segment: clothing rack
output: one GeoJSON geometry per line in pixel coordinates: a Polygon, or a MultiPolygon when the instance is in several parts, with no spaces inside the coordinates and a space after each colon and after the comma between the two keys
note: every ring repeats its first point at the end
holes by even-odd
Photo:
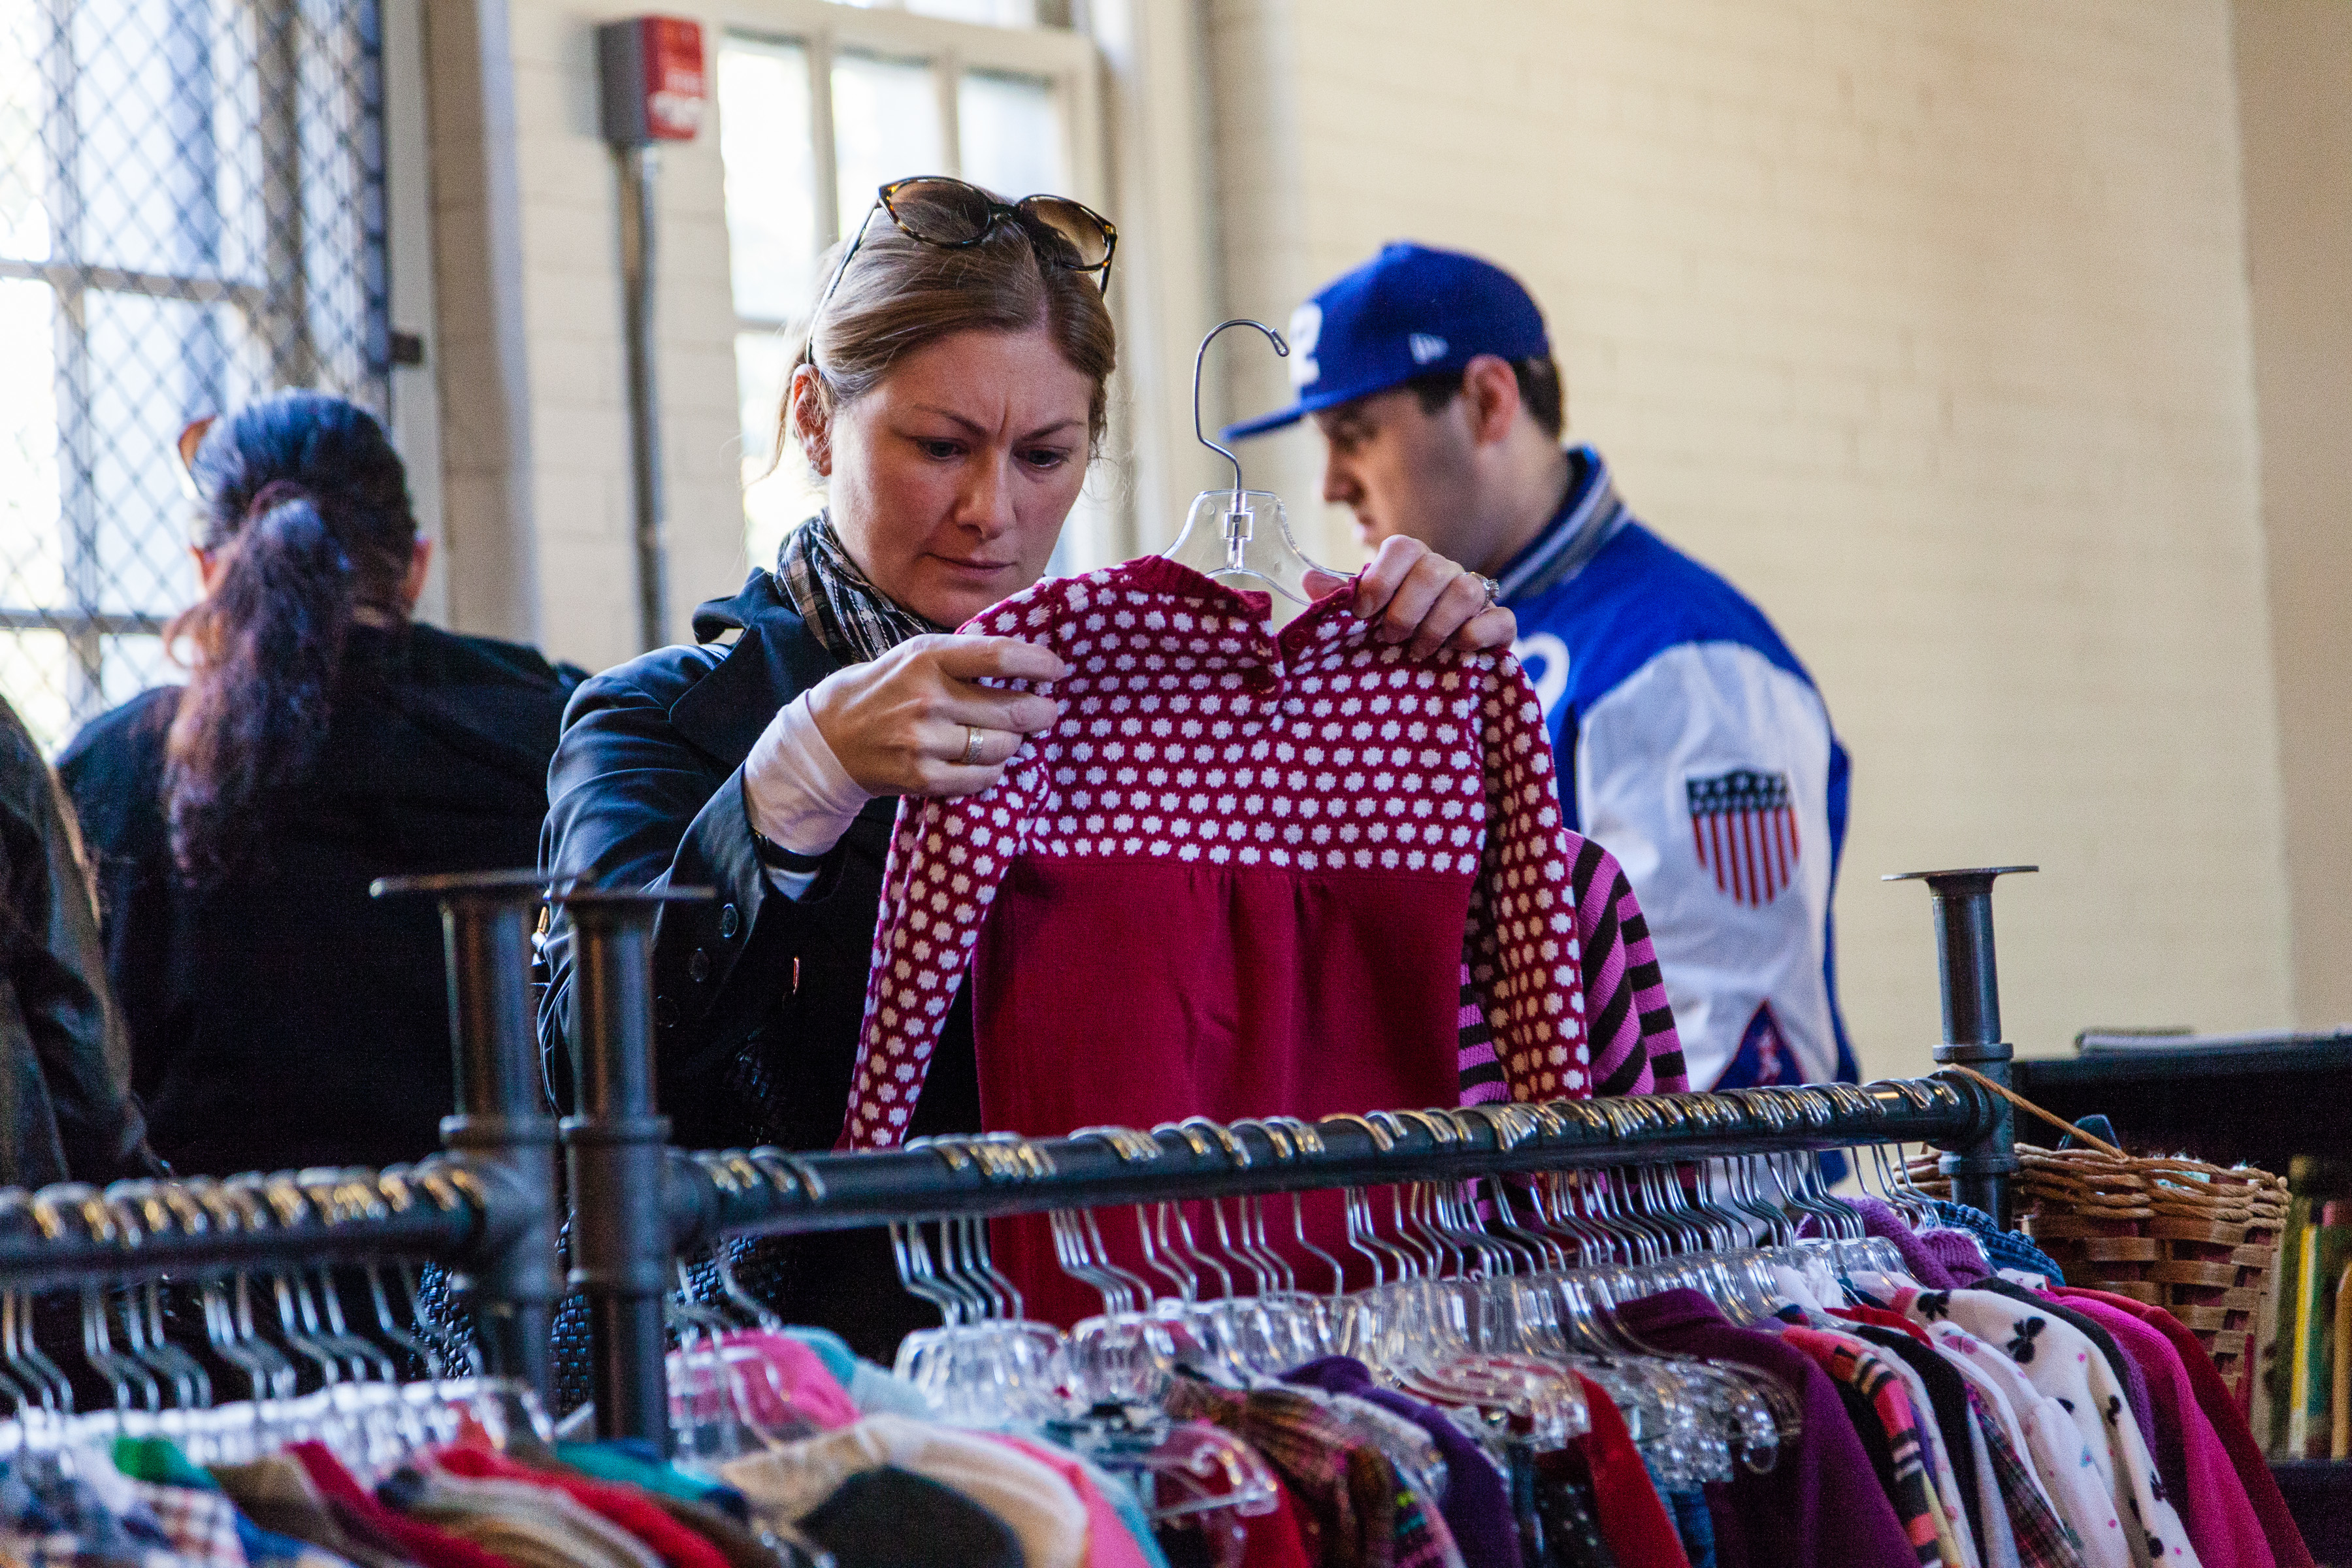
{"type": "MultiPolygon", "coordinates": [[[[1000,1215],[1110,1205],[1916,1142],[1938,1146],[1962,1200],[2004,1216],[2007,1178],[2016,1168],[2011,1108],[1999,1095],[1958,1074],[1855,1086],[1790,1087],[1340,1117],[1312,1123],[1276,1116],[1224,1126],[1201,1119],[1155,1130],[1094,1129],[1047,1141],[997,1134],[937,1139],[901,1150],[845,1154],[665,1150],[667,1124],[652,1105],[650,958],[654,921],[663,903],[709,897],[701,889],[574,894],[583,1111],[562,1125],[571,1179],[572,1280],[590,1297],[597,1436],[669,1443],[663,1308],[679,1255],[740,1236],[799,1234],[950,1215],[1000,1215]]],[[[1936,1054],[2005,1083],[2011,1047],[2000,1042],[1990,918],[1991,869],[1926,873],[1937,910],[1947,1040],[1936,1054]]]]}
{"type": "Polygon", "coordinates": [[[534,873],[379,885],[379,892],[430,891],[443,898],[456,1046],[458,1111],[442,1123],[445,1151],[411,1165],[116,1183],[102,1190],[80,1183],[0,1192],[0,1292],[146,1283],[342,1264],[433,1263],[448,1269],[452,1296],[472,1310],[485,1373],[550,1394],[551,1335],[558,1287],[553,1121],[541,1113],[528,992],[529,913],[539,899],[534,873]]]}
{"type": "MultiPolygon", "coordinates": [[[[651,952],[654,919],[664,903],[709,897],[704,889],[551,889],[535,870],[392,879],[375,885],[378,896],[431,895],[441,902],[448,969],[458,1106],[442,1126],[444,1152],[412,1166],[0,1192],[0,1291],[396,1258],[443,1264],[456,1300],[469,1310],[488,1373],[549,1393],[553,1310],[565,1283],[589,1297],[598,1434],[669,1443],[664,1306],[680,1255],[738,1236],[795,1234],[951,1215],[982,1215],[1916,1142],[1937,1146],[1965,1200],[2000,1215],[2014,1160],[2008,1102],[1961,1077],[1368,1114],[1310,1123],[1276,1116],[1224,1126],[1199,1119],[1159,1130],[1091,1129],[1050,1141],[984,1134],[858,1154],[676,1151],[653,1102],[651,952]],[[530,923],[543,900],[566,904],[575,924],[580,1112],[559,1122],[544,1110],[530,995],[530,923]],[[558,1220],[570,1228],[569,1277],[558,1273],[558,1220]],[[569,1201],[559,1209],[555,1152],[562,1148],[569,1201]]],[[[1991,870],[1927,874],[1938,912],[1948,1043],[1936,1053],[2005,1082],[2011,1047],[2000,1042],[1990,909],[1991,870]]]]}

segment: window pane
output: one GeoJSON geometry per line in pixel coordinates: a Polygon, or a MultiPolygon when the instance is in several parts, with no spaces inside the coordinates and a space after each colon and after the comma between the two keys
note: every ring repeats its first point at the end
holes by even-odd
{"type": "Polygon", "coordinates": [[[843,0],[846,5],[867,9],[893,8],[898,5],[914,14],[986,25],[1026,27],[1037,25],[1036,0],[843,0]]]}
{"type": "Polygon", "coordinates": [[[873,208],[877,188],[897,178],[945,173],[945,150],[935,72],[925,63],[845,53],[836,58],[832,75],[837,166],[840,232],[847,239],[873,208]]]}
{"type": "Polygon", "coordinates": [[[184,683],[187,673],[166,658],[162,637],[134,634],[102,637],[101,689],[103,702],[110,708],[158,685],[184,683]]]}
{"type": "Polygon", "coordinates": [[[1006,74],[967,72],[959,83],[958,117],[963,177],[1012,199],[1036,193],[1062,193],[1065,189],[1063,140],[1052,82],[1043,79],[1006,74]]]}
{"type": "Polygon", "coordinates": [[[720,44],[717,71],[719,130],[735,311],[739,316],[779,323],[802,317],[813,305],[819,241],[808,54],[800,44],[729,37],[720,44]]]}
{"type": "MultiPolygon", "coordinates": [[[[97,547],[87,565],[97,576],[97,602],[105,611],[164,615],[185,606],[196,591],[186,549],[190,508],[180,484],[173,443],[188,419],[216,410],[215,392],[229,363],[240,358],[241,339],[224,308],[94,290],[86,296],[90,357],[116,370],[92,390],[89,419],[92,454],[89,527],[97,547]]],[[[230,407],[260,389],[251,370],[230,376],[230,407]]]]}
{"type": "Polygon", "coordinates": [[[1018,27],[1035,26],[1037,20],[1035,0],[907,0],[906,9],[916,14],[978,24],[1018,27]]]}
{"type": "Polygon", "coordinates": [[[797,449],[785,450],[776,461],[777,418],[792,346],[781,334],[771,331],[745,331],[737,334],[736,350],[742,447],[741,474],[745,490],[745,544],[748,562],[758,566],[770,563],[785,531],[825,505],[825,490],[797,449]]]}
{"type": "Polygon", "coordinates": [[[0,279],[0,688],[51,744],[98,710],[164,675],[158,639],[140,627],[185,606],[196,589],[185,549],[188,510],[171,444],[187,417],[226,410],[280,385],[340,392],[381,413],[388,397],[380,70],[374,0],[0,0],[0,258],[48,263],[41,279],[0,279]]]}
{"type": "Polygon", "coordinates": [[[56,398],[54,295],[44,282],[0,279],[0,366],[8,367],[0,376],[0,605],[17,611],[58,605],[64,593],[58,460],[59,435],[56,398]]]}
{"type": "Polygon", "coordinates": [[[40,132],[43,87],[37,52],[27,47],[43,8],[39,0],[0,0],[0,257],[28,260],[45,260],[48,254],[47,174],[40,132]]]}
{"type": "Polygon", "coordinates": [[[66,698],[70,685],[68,645],[62,632],[34,629],[0,632],[0,696],[5,696],[46,753],[53,754],[70,738],[75,721],[66,698]]]}

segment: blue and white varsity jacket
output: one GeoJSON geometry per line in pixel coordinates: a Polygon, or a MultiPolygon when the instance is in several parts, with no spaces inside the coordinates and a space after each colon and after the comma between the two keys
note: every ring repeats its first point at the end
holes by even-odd
{"type": "Polygon", "coordinates": [[[1672,547],[1632,517],[1596,450],[1570,448],[1573,481],[1559,514],[1500,574],[1501,598],[1518,617],[1517,654],[1538,691],[1563,778],[1573,781],[1570,824],[1617,856],[1639,899],[1660,961],[1694,1089],[1857,1078],[1836,997],[1832,900],[1847,820],[1849,764],[1815,685],[1763,614],[1720,575],[1672,547]]]}

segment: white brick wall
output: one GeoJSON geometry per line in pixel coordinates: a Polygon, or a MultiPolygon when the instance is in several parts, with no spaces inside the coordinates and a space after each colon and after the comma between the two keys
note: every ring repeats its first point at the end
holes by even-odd
{"type": "MultiPolygon", "coordinates": [[[[512,95],[513,135],[482,148],[461,91],[436,92],[436,111],[456,115],[446,136],[436,123],[436,247],[497,276],[478,232],[487,222],[510,239],[515,323],[498,321],[444,270],[440,294],[446,340],[444,384],[451,448],[452,616],[461,626],[536,637],[551,655],[602,668],[637,651],[636,573],[619,281],[617,173],[596,121],[594,25],[642,10],[621,0],[479,0],[432,10],[427,23],[450,33],[475,9],[510,68],[500,85],[512,95]],[[502,541],[506,567],[524,577],[520,607],[505,607],[467,579],[468,534],[483,542],[502,541]],[[486,221],[482,183],[458,153],[510,160],[518,200],[486,221]],[[519,390],[504,402],[492,391],[488,344],[506,328],[519,390]]],[[[684,639],[694,604],[734,590],[743,576],[731,308],[715,137],[663,149],[656,268],[657,382],[667,508],[670,637],[684,639]]],[[[436,39],[437,62],[462,42],[436,39]]]]}
{"type": "Polygon", "coordinates": [[[2352,8],[2336,0],[2238,0],[2235,17],[2254,350],[2262,421],[2263,488],[2273,613],[2273,647],[2282,714],[2282,761],[2297,1020],[2326,1027],[2352,1017],[2352,821],[2345,811],[2346,780],[2352,775],[2352,627],[2344,612],[2346,584],[2352,582],[2352,8]]]}
{"type": "MultiPolygon", "coordinates": [[[[1881,871],[2038,860],[2043,875],[2005,883],[1997,901],[2008,1034],[2027,1052],[2058,1052],[2084,1024],[2280,1025],[2289,1015],[2285,902],[2229,12],[2224,0],[1951,4],[1931,0],[1210,0],[1228,308],[1280,321],[1303,293],[1396,237],[1461,245],[1513,267],[1545,302],[1570,387],[1571,426],[1607,452],[1637,513],[1748,588],[1811,664],[1856,760],[1854,814],[1839,907],[1844,1002],[1869,1072],[1917,1070],[1938,1032],[1931,923],[1919,889],[1878,885],[1881,871]]],[[[1312,531],[1318,519],[1315,439],[1304,432],[1258,444],[1257,463],[1312,531]]],[[[1235,374],[1234,401],[1254,411],[1285,397],[1272,363],[1235,374]]],[[[1319,530],[1327,554],[1351,555],[1343,520],[1319,530]]]]}

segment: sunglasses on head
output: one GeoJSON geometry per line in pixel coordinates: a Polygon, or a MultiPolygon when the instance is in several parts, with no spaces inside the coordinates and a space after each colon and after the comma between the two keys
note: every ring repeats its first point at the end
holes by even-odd
{"type": "MultiPolygon", "coordinates": [[[[941,176],[922,176],[893,181],[878,188],[876,205],[905,235],[923,244],[953,250],[981,244],[1001,224],[1011,222],[1027,232],[1042,258],[1070,270],[1096,274],[1105,294],[1118,237],[1114,225],[1082,204],[1056,195],[1033,195],[1009,205],[967,181],[941,176]]],[[[864,241],[875,208],[869,208],[821,297],[815,314],[821,314],[864,241]]]]}

